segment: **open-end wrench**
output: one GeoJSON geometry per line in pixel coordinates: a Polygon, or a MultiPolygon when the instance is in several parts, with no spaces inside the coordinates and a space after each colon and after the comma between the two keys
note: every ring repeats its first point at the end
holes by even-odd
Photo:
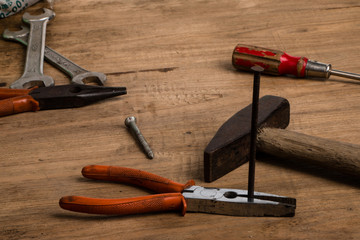
{"type": "Polygon", "coordinates": [[[44,50],[45,46],[46,26],[49,20],[55,17],[55,13],[53,11],[43,8],[44,14],[33,16],[26,12],[23,16],[23,21],[30,24],[30,28],[26,58],[24,73],[18,80],[11,84],[10,88],[28,88],[36,86],[44,86],[46,87],[54,85],[54,80],[49,76],[43,75],[43,70],[44,50]]]}
{"type": "MultiPolygon", "coordinates": [[[[57,68],[62,71],[70,77],[72,83],[81,84],[85,84],[84,80],[92,81],[97,83],[99,85],[103,85],[106,80],[106,76],[104,73],[96,72],[91,72],[84,69],[68,59],[49,47],[45,46],[45,51],[44,56],[46,61],[53,65],[57,68]]],[[[27,46],[28,42],[29,28],[25,27],[26,26],[21,26],[22,30],[18,31],[11,31],[7,29],[3,32],[3,38],[19,42],[27,46]]]]}

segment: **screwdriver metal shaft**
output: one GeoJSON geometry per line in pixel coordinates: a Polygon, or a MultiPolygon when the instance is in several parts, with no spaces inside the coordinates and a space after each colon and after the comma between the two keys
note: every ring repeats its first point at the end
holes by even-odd
{"type": "Polygon", "coordinates": [[[248,45],[238,44],[233,51],[232,62],[234,67],[239,70],[251,71],[252,66],[259,66],[265,69],[263,73],[273,75],[292,75],[298,77],[305,78],[328,79],[332,75],[348,78],[356,80],[360,80],[360,74],[351,73],[332,69],[331,64],[327,64],[311,60],[305,57],[297,57],[291,56],[284,52],[276,50],[269,49],[248,45]]]}
{"type": "Polygon", "coordinates": [[[330,72],[331,75],[334,75],[347,78],[358,80],[360,80],[360,75],[358,74],[346,72],[338,70],[331,69],[330,72]]]}

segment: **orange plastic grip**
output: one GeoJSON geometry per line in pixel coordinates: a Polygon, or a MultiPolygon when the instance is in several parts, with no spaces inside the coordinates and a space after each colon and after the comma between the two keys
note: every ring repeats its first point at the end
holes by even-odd
{"type": "Polygon", "coordinates": [[[6,99],[0,101],[0,116],[5,116],[23,112],[32,111],[36,111],[40,110],[39,105],[39,103],[33,98],[29,95],[25,95],[27,96],[22,96],[14,97],[6,99]]]}
{"type": "Polygon", "coordinates": [[[104,199],[90,198],[78,196],[70,196],[62,197],[59,202],[60,207],[64,209],[77,212],[97,214],[116,215],[125,215],[147,213],[153,212],[174,211],[181,211],[184,216],[186,212],[186,202],[184,198],[181,193],[168,193],[164,194],[151,195],[142,197],[138,197],[123,199],[104,199]]]}
{"type": "Polygon", "coordinates": [[[154,191],[158,193],[162,193],[181,192],[186,188],[196,184],[192,179],[185,184],[181,184],[151,173],[135,169],[128,168],[122,167],[108,166],[94,165],[90,165],[83,168],[82,171],[83,176],[92,179],[104,180],[109,181],[115,181],[123,183],[130,184],[149,189],[154,191]]]}
{"type": "Polygon", "coordinates": [[[34,88],[28,89],[14,89],[0,88],[0,99],[5,99],[15,97],[28,95],[34,88]]]}

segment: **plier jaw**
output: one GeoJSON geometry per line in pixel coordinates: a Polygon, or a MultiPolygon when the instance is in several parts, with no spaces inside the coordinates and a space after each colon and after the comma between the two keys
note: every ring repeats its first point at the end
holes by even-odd
{"type": "Polygon", "coordinates": [[[81,107],[98,101],[117,96],[126,94],[127,92],[125,87],[108,87],[87,85],[73,84],[68,85],[62,85],[43,88],[38,88],[29,93],[34,99],[38,101],[42,110],[51,109],[55,109],[72,108],[81,107]]]}
{"type": "Polygon", "coordinates": [[[185,189],[182,193],[186,200],[188,206],[187,209],[188,212],[199,212],[217,214],[236,216],[257,217],[267,216],[280,217],[291,217],[295,215],[296,203],[296,199],[282,196],[258,192],[254,192],[254,199],[249,199],[247,190],[219,188],[209,188],[198,186],[192,186],[185,189]]]}
{"type": "Polygon", "coordinates": [[[40,88],[36,87],[29,89],[10,89],[0,88],[0,117],[19,113],[23,112],[43,110],[69,108],[81,107],[98,101],[117,96],[126,94],[127,92],[125,87],[107,87],[73,84],[71,85],[64,85],[48,87],[42,87],[40,88]]]}

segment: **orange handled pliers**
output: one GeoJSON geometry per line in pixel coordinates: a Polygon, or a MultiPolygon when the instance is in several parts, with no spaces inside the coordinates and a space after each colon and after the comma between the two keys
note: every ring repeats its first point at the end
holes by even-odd
{"type": "Polygon", "coordinates": [[[194,185],[195,183],[192,179],[185,184],[177,183],[165,178],[143,171],[129,168],[110,166],[91,165],[83,168],[82,171],[83,176],[92,179],[111,181],[135,185],[147,188],[160,194],[122,199],[108,199],[92,198],[77,196],[67,196],[60,199],[59,204],[61,208],[77,212],[97,214],[120,215],[126,215],[152,212],[173,211],[181,211],[184,216],[186,211],[195,212],[200,212],[239,216],[294,216],[295,210],[295,199],[270,194],[255,192],[255,196],[251,201],[247,198],[247,190],[212,188],[206,188],[194,185]]]}

